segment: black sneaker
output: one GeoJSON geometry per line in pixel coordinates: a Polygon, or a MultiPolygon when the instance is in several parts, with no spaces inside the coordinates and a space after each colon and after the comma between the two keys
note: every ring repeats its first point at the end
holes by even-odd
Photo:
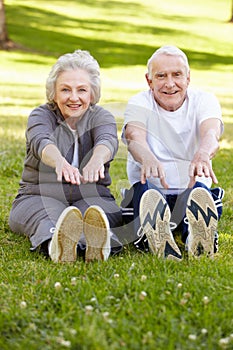
{"type": "Polygon", "coordinates": [[[139,238],[138,240],[134,241],[134,245],[136,248],[136,249],[144,252],[147,253],[149,252],[149,246],[147,236],[144,234],[143,229],[144,228],[140,227],[137,233],[137,235],[139,238]]]}
{"type": "Polygon", "coordinates": [[[218,251],[218,233],[219,232],[215,231],[214,236],[214,253],[217,253],[218,251]]]}
{"type": "Polygon", "coordinates": [[[141,198],[140,205],[140,223],[141,227],[140,230],[141,237],[136,243],[135,241],[135,246],[144,244],[144,245],[148,244],[148,248],[151,252],[159,257],[180,261],[182,258],[180,250],[175,242],[173,235],[170,228],[170,221],[171,215],[169,207],[166,201],[162,195],[157,190],[151,189],[145,192],[141,198]]]}
{"type": "Polygon", "coordinates": [[[210,193],[206,189],[202,188],[196,188],[191,191],[188,199],[186,211],[186,215],[188,220],[189,227],[188,244],[188,252],[190,256],[198,257],[204,253],[211,257],[218,249],[218,236],[217,231],[218,217],[218,213],[213,199],[210,193]]]}

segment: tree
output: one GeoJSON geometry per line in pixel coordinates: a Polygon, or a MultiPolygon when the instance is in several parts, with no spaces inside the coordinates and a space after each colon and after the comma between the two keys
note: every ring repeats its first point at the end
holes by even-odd
{"type": "Polygon", "coordinates": [[[231,17],[229,21],[229,22],[233,22],[233,0],[232,0],[231,9],[231,17]]]}
{"type": "Polygon", "coordinates": [[[3,49],[8,49],[13,47],[14,46],[13,42],[9,39],[7,31],[6,20],[5,15],[4,0],[0,0],[0,48],[3,49]]]}

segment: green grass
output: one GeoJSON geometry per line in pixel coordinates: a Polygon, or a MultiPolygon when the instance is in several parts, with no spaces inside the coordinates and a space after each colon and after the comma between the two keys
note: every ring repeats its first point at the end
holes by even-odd
{"type": "MultiPolygon", "coordinates": [[[[232,227],[233,207],[232,162],[233,136],[233,26],[229,22],[231,1],[206,0],[146,1],[105,0],[61,1],[5,0],[9,37],[22,47],[12,51],[0,51],[0,265],[0,348],[4,350],[19,349],[48,350],[69,348],[75,350],[155,349],[162,350],[233,349],[233,232],[232,227]],[[175,44],[183,49],[189,57],[192,70],[191,83],[215,93],[221,102],[225,126],[225,131],[221,141],[221,148],[213,163],[220,185],[225,189],[224,208],[223,216],[219,224],[220,242],[220,252],[214,260],[203,258],[193,261],[186,258],[180,263],[162,261],[151,255],[138,254],[131,246],[125,246],[123,253],[103,263],[84,264],[80,259],[74,264],[55,264],[39,255],[30,253],[28,239],[10,232],[8,218],[13,198],[16,194],[23,165],[25,145],[24,134],[27,117],[32,108],[45,101],[45,80],[51,66],[59,55],[79,48],[89,50],[98,60],[101,66],[102,82],[102,93],[101,104],[113,111],[117,119],[120,135],[124,106],[130,96],[146,87],[144,76],[146,61],[156,48],[167,43],[175,44]],[[54,286],[57,281],[61,284],[60,288],[54,286]]],[[[119,187],[127,183],[125,165],[126,149],[120,142],[120,149],[111,168],[113,192],[120,203],[119,187]]]]}

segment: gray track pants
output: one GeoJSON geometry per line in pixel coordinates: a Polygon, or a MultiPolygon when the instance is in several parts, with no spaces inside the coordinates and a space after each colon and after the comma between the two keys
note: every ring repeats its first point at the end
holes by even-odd
{"type": "MultiPolygon", "coordinates": [[[[64,209],[71,205],[78,207],[83,214],[88,207],[92,205],[98,205],[103,209],[108,218],[110,226],[112,232],[116,233],[121,228],[122,222],[122,216],[120,208],[117,205],[108,188],[100,185],[86,185],[76,186],[67,184],[63,185],[59,184],[46,184],[31,188],[28,194],[21,194],[17,196],[13,203],[9,219],[9,224],[12,231],[28,236],[31,242],[32,248],[35,249],[43,243],[52,237],[57,220],[64,209]]],[[[114,233],[111,243],[116,246],[120,244],[114,233]]]]}

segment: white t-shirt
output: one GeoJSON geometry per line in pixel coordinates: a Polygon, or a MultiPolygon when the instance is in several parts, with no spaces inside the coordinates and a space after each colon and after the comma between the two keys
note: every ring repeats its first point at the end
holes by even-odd
{"type": "Polygon", "coordinates": [[[74,137],[74,148],[73,159],[71,165],[77,168],[79,167],[79,158],[78,147],[79,149],[78,144],[78,138],[77,131],[73,129],[67,124],[72,133],[74,137]]]}
{"type": "MultiPolygon", "coordinates": [[[[138,121],[146,125],[147,131],[147,141],[156,157],[162,162],[166,175],[166,180],[169,185],[169,190],[165,193],[178,193],[188,187],[189,180],[188,171],[190,162],[198,148],[199,140],[199,126],[205,119],[214,118],[222,120],[220,104],[215,96],[209,92],[205,92],[188,88],[186,100],[178,110],[172,112],[164,110],[155,101],[151,90],[141,92],[134,96],[130,99],[126,108],[122,137],[123,142],[126,143],[124,134],[125,126],[128,122],[138,121]]],[[[130,153],[128,153],[127,168],[128,180],[133,184],[140,181],[140,164],[136,162],[130,153]]],[[[198,180],[204,183],[209,187],[211,186],[211,178],[199,177],[198,180]]],[[[151,178],[148,180],[163,190],[159,178],[151,178]]]]}

